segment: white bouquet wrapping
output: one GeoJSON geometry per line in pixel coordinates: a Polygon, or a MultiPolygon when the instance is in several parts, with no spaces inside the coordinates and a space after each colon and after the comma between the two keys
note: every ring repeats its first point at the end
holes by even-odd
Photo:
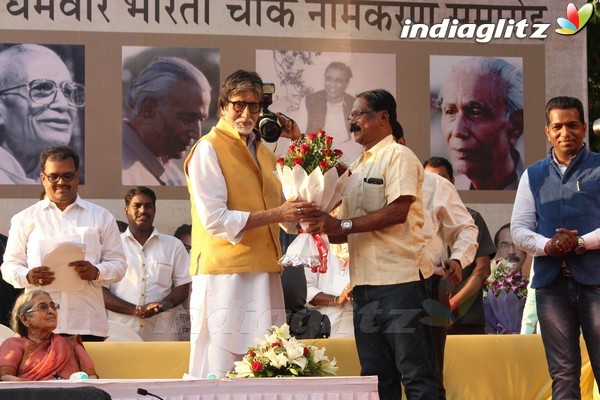
{"type": "MultiPolygon", "coordinates": [[[[321,211],[329,213],[339,204],[342,198],[354,187],[356,179],[347,168],[340,165],[339,161],[340,151],[331,149],[332,139],[321,130],[318,134],[309,134],[303,139],[292,144],[288,151],[287,160],[283,157],[278,160],[277,173],[281,182],[285,198],[314,202],[321,211]]],[[[314,272],[326,273],[329,248],[329,243],[326,235],[300,233],[289,246],[285,254],[278,262],[283,266],[304,266],[310,268],[314,272]]]]}

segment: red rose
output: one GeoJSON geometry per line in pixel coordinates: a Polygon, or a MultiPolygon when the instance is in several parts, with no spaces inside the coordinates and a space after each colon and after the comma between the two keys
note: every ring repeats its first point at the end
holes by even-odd
{"type": "Polygon", "coordinates": [[[327,161],[321,161],[319,162],[319,166],[324,172],[326,168],[327,170],[328,165],[327,161]]]}
{"type": "Polygon", "coordinates": [[[291,144],[288,149],[288,152],[291,153],[295,152],[296,150],[296,146],[293,144],[291,144]]]}
{"type": "Polygon", "coordinates": [[[300,153],[303,154],[307,154],[309,151],[309,145],[307,144],[301,144],[300,149],[300,153]]]}
{"type": "Polygon", "coordinates": [[[282,345],[282,343],[278,341],[279,342],[274,342],[272,345],[272,347],[278,347],[282,345]]]}
{"type": "Polygon", "coordinates": [[[309,349],[306,347],[304,347],[303,350],[303,355],[306,357],[309,353],[309,349]]]}
{"type": "Polygon", "coordinates": [[[297,157],[293,159],[293,164],[296,165],[302,165],[303,159],[301,157],[297,157]]]}
{"type": "Polygon", "coordinates": [[[321,138],[325,136],[325,131],[323,130],[319,130],[317,133],[317,137],[320,138],[321,138]]]}
{"type": "Polygon", "coordinates": [[[331,145],[333,141],[333,138],[330,136],[325,136],[325,142],[327,145],[331,145]]]}
{"type": "Polygon", "coordinates": [[[330,148],[324,148],[323,151],[323,155],[326,156],[330,156],[332,151],[331,150],[330,148]]]}
{"type": "Polygon", "coordinates": [[[342,151],[338,149],[334,149],[334,151],[333,149],[334,153],[337,157],[341,157],[343,154],[343,152],[342,151]]]}
{"type": "Polygon", "coordinates": [[[262,363],[261,363],[257,361],[253,361],[251,364],[251,368],[253,372],[257,372],[262,370],[263,366],[262,363]]]}
{"type": "Polygon", "coordinates": [[[306,135],[306,137],[308,140],[309,141],[313,141],[315,139],[316,135],[314,133],[310,133],[306,135]]]}
{"type": "Polygon", "coordinates": [[[277,163],[282,166],[286,165],[285,164],[284,158],[283,157],[279,157],[277,160],[277,163]]]}

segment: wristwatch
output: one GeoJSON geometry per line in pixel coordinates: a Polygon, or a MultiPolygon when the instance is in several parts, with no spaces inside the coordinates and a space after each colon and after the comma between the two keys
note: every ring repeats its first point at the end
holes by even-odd
{"type": "Polygon", "coordinates": [[[584,239],[582,237],[578,236],[577,238],[578,242],[577,246],[574,251],[575,254],[577,255],[581,255],[585,253],[586,249],[586,247],[584,239]]]}
{"type": "Polygon", "coordinates": [[[346,231],[350,231],[351,230],[353,225],[351,220],[347,219],[346,220],[342,220],[340,224],[341,228],[346,231]]]}

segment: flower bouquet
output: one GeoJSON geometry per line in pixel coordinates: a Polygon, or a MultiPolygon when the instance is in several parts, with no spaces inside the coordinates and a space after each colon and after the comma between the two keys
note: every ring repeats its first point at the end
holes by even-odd
{"type": "MultiPolygon", "coordinates": [[[[310,133],[290,145],[286,154],[277,160],[277,173],[282,184],[283,192],[286,199],[294,199],[302,201],[312,201],[319,207],[321,211],[329,213],[351,189],[355,183],[355,178],[348,169],[340,160],[342,152],[332,147],[333,139],[322,130],[317,133],[310,133]]],[[[286,253],[278,262],[283,266],[306,266],[314,272],[326,273],[329,254],[329,243],[325,235],[300,233],[296,239],[290,244],[286,253]]]]}
{"type": "Polygon", "coordinates": [[[509,260],[501,258],[492,261],[491,266],[491,273],[485,284],[484,291],[484,310],[487,330],[491,333],[505,334],[516,333],[520,333],[521,321],[527,294],[527,287],[528,279],[521,272],[514,269],[513,265],[509,260]]]}
{"type": "Polygon", "coordinates": [[[236,361],[234,371],[226,373],[228,378],[241,378],[287,376],[334,376],[338,368],[335,359],[331,361],[325,354],[325,349],[312,346],[306,346],[290,335],[289,326],[284,323],[281,327],[273,326],[271,334],[265,335],[265,340],[258,341],[258,345],[249,348],[241,361],[236,361]]]}

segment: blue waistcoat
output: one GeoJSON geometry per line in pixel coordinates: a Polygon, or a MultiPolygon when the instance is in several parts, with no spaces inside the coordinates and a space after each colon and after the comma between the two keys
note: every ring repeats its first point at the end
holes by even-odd
{"type": "MultiPolygon", "coordinates": [[[[600,227],[600,154],[590,152],[586,145],[570,162],[563,176],[551,155],[528,168],[529,184],[535,200],[537,223],[536,232],[549,238],[555,234],[555,230],[561,227],[578,231],[579,237],[600,227]]],[[[600,250],[590,250],[579,256],[572,253],[564,257],[565,261],[571,272],[573,279],[582,284],[591,285],[600,285],[600,250]]],[[[534,262],[535,272],[531,287],[538,288],[551,284],[557,277],[564,258],[556,258],[545,256],[537,256],[534,262]]]]}

